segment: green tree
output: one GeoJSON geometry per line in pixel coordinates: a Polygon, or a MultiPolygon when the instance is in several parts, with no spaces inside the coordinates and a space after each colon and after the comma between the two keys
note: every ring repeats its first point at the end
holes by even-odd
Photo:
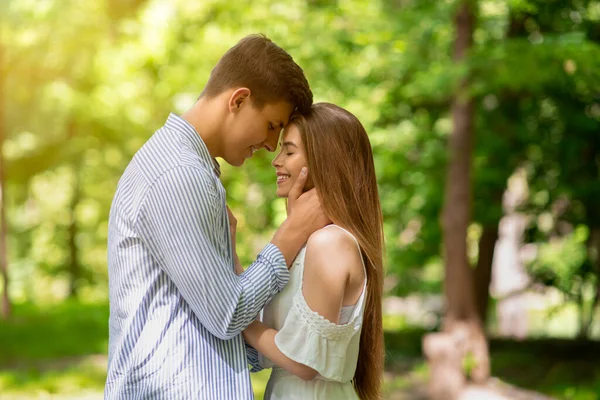
{"type": "Polygon", "coordinates": [[[2,298],[1,313],[3,318],[8,318],[11,313],[11,304],[9,296],[9,286],[8,263],[7,246],[6,244],[7,238],[6,207],[5,202],[6,196],[5,194],[6,190],[4,164],[4,158],[2,152],[5,134],[4,117],[4,87],[5,75],[4,52],[2,37],[2,32],[0,32],[0,271],[3,283],[2,290],[2,298]]]}

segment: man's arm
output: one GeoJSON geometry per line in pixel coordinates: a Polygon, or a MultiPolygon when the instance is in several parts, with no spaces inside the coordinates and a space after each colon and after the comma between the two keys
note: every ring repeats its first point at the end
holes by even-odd
{"type": "Polygon", "coordinates": [[[289,277],[284,257],[275,245],[269,243],[251,266],[238,277],[234,272],[234,266],[223,257],[218,247],[227,243],[220,243],[223,226],[216,216],[222,206],[214,183],[204,170],[188,167],[177,167],[167,172],[156,181],[145,196],[137,223],[140,234],[161,266],[204,326],[214,335],[224,340],[233,338],[252,322],[258,313],[269,300],[287,284],[289,277]]]}

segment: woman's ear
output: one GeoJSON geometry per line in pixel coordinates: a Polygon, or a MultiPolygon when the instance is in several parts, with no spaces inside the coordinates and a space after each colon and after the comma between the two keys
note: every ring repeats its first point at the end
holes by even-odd
{"type": "Polygon", "coordinates": [[[229,99],[228,108],[230,112],[235,113],[240,110],[243,104],[248,102],[250,97],[251,93],[250,89],[243,87],[235,90],[231,95],[229,99]]]}

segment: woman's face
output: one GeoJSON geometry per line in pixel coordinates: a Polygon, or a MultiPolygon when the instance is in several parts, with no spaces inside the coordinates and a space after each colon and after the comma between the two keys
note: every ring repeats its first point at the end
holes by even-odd
{"type": "MultiPolygon", "coordinates": [[[[284,132],[279,153],[271,163],[276,170],[277,180],[277,196],[287,198],[291,189],[296,181],[303,167],[308,167],[307,159],[304,145],[302,142],[300,131],[296,125],[290,125],[284,132]]],[[[313,186],[309,171],[308,179],[303,191],[310,190],[313,186]]]]}

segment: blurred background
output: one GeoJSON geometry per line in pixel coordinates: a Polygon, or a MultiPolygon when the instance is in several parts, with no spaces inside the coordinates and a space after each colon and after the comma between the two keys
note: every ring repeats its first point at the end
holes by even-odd
{"type": "MultiPolygon", "coordinates": [[[[2,315],[0,321],[0,398],[5,399],[101,399],[107,362],[108,310],[106,248],[108,211],[119,178],[134,153],[166,119],[170,111],[182,113],[194,103],[219,57],[246,34],[262,32],[288,51],[304,69],[317,101],[334,102],[352,111],[365,125],[373,147],[385,220],[386,268],[384,315],[387,354],[384,399],[426,399],[429,382],[435,381],[435,355],[423,350],[423,338],[434,331],[466,349],[457,355],[460,387],[486,390],[470,398],[521,398],[600,399],[600,1],[574,0],[277,0],[230,1],[136,0],[4,0],[0,1],[0,256],[2,315]],[[450,320],[470,323],[472,334],[453,336],[450,320]],[[468,350],[484,334],[488,344],[468,350]]],[[[239,170],[221,163],[229,204],[238,219],[238,253],[248,266],[285,217],[285,203],[275,197],[275,175],[269,163],[274,155],[260,151],[239,170]]],[[[268,372],[253,376],[256,398],[261,399],[268,372]]]]}

